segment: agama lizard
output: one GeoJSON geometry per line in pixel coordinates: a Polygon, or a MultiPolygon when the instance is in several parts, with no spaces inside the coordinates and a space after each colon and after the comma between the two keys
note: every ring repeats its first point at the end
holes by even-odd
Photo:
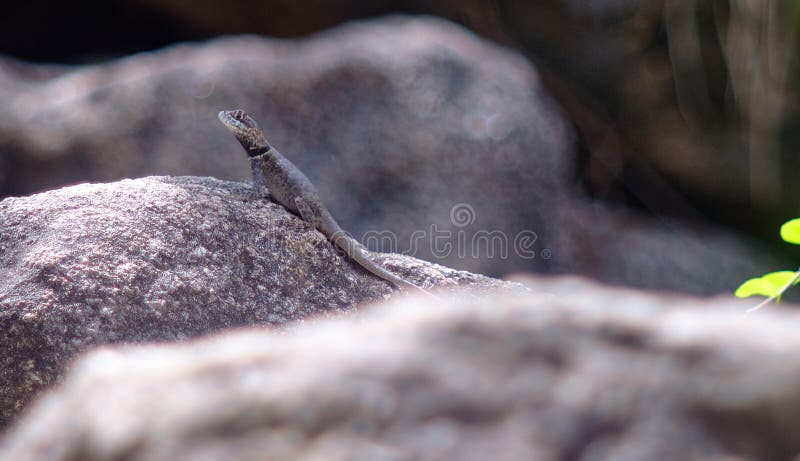
{"type": "Polygon", "coordinates": [[[236,138],[245,150],[250,160],[255,186],[259,189],[265,188],[279,204],[300,217],[319,231],[367,271],[397,286],[419,290],[430,296],[435,296],[422,288],[392,273],[375,263],[369,256],[369,250],[356,240],[343,231],[322,202],[316,189],[307,177],[283,155],[268,143],[262,131],[254,120],[242,110],[219,111],[218,118],[236,138]]]}

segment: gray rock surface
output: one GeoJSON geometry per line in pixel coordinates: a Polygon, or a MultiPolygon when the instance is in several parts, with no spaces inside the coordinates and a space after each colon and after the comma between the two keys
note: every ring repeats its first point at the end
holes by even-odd
{"type": "Polygon", "coordinates": [[[341,225],[376,251],[408,254],[456,268],[491,275],[522,271],[586,274],[609,282],[698,293],[730,292],[748,276],[785,267],[737,236],[709,226],[698,230],[677,222],[669,224],[587,201],[578,182],[574,131],[540,83],[538,73],[523,56],[480,39],[465,30],[439,19],[393,17],[367,23],[354,23],[304,40],[284,41],[249,37],[218,39],[199,45],[183,45],[94,66],[58,67],[32,66],[7,60],[0,63],[0,99],[8,103],[0,115],[0,194],[28,192],[82,180],[106,180],[150,174],[209,175],[222,179],[250,178],[240,147],[214,117],[221,108],[242,108],[257,118],[271,142],[312,179],[341,225]]]}
{"type": "MultiPolygon", "coordinates": [[[[344,257],[323,236],[278,205],[265,200],[255,200],[249,185],[207,178],[185,177],[152,177],[107,184],[84,184],[22,198],[0,200],[0,350],[4,351],[0,371],[0,427],[42,388],[57,381],[76,353],[104,343],[180,340],[230,327],[253,325],[281,325],[292,320],[347,311],[363,301],[387,297],[392,288],[344,257]]],[[[457,283],[488,287],[503,285],[500,281],[441,267],[400,255],[377,255],[384,266],[423,286],[457,283]]]]}
{"type": "Polygon", "coordinates": [[[554,293],[455,299],[443,304],[398,300],[355,317],[309,323],[287,335],[255,331],[233,333],[183,344],[109,349],[95,352],[80,362],[62,385],[37,402],[3,440],[0,460],[261,460],[282,459],[305,460],[566,460],[787,460],[800,453],[797,428],[800,423],[800,346],[798,314],[775,307],[747,317],[741,313],[750,304],[723,299],[701,300],[605,288],[574,279],[534,280],[536,287],[554,293]]]}

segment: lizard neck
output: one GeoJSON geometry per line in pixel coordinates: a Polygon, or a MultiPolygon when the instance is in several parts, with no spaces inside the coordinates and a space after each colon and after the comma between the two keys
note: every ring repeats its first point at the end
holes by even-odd
{"type": "Polygon", "coordinates": [[[271,150],[271,146],[267,145],[265,146],[258,146],[250,148],[247,149],[247,151],[248,157],[253,158],[263,155],[267,153],[271,150]]]}

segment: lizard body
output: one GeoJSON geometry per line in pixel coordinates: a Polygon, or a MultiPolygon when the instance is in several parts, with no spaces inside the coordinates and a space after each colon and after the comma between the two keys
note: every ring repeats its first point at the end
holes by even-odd
{"type": "Polygon", "coordinates": [[[284,156],[268,143],[262,131],[254,120],[242,110],[219,111],[218,118],[236,138],[245,150],[250,160],[255,186],[259,189],[266,188],[279,204],[300,217],[319,231],[362,267],[371,273],[397,286],[415,289],[430,295],[427,291],[381,267],[369,257],[369,250],[345,232],[338,224],[324,205],[316,189],[308,178],[284,156]]]}

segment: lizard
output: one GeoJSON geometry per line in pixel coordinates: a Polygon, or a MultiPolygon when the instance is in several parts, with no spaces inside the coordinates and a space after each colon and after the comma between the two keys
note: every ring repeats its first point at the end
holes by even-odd
{"type": "Polygon", "coordinates": [[[336,221],[321,200],[318,191],[304,173],[297,168],[290,160],[269,144],[263,132],[254,119],[242,110],[223,110],[218,113],[218,118],[240,143],[249,157],[255,187],[259,190],[265,189],[282,206],[312,226],[344,252],[347,256],[368,271],[395,286],[417,290],[429,296],[435,296],[426,290],[396,275],[379,265],[370,258],[368,249],[344,231],[336,221]]]}

